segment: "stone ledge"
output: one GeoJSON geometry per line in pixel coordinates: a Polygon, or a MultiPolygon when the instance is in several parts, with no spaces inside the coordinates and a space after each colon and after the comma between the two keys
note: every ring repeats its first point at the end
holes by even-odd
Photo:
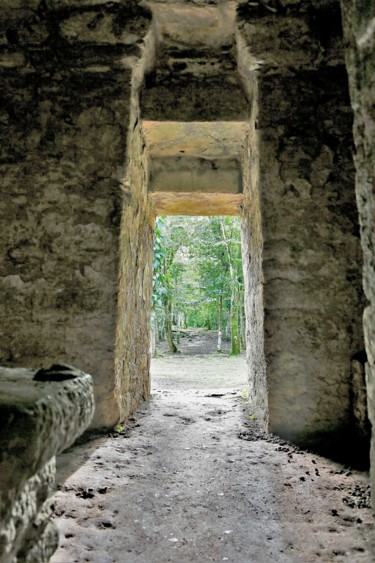
{"type": "Polygon", "coordinates": [[[69,366],[54,365],[47,369],[34,370],[22,368],[0,368],[0,559],[2,563],[47,563],[58,545],[58,532],[50,519],[53,511],[52,503],[48,498],[53,491],[55,476],[55,454],[69,446],[87,427],[93,415],[94,409],[93,386],[91,376],[69,366]]]}
{"type": "Polygon", "coordinates": [[[94,402],[91,376],[72,368],[70,372],[74,378],[60,381],[34,381],[35,370],[0,368],[0,442],[1,446],[0,463],[0,489],[13,488],[30,478],[37,471],[53,456],[73,443],[89,424],[94,411],[94,402]]]}

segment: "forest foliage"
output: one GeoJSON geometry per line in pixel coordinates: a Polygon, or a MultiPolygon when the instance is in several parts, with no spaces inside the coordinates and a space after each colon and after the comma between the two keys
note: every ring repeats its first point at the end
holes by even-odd
{"type": "Polygon", "coordinates": [[[203,217],[170,216],[157,218],[155,231],[153,285],[153,351],[159,339],[166,339],[171,352],[177,352],[179,335],[185,328],[204,328],[218,331],[217,349],[221,353],[224,339],[231,341],[231,354],[238,354],[244,346],[244,336],[243,277],[241,251],[240,219],[236,217],[203,217]]]}

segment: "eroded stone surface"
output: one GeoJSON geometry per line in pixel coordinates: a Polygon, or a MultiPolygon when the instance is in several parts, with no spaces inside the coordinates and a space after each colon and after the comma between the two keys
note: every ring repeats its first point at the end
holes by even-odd
{"type": "Polygon", "coordinates": [[[0,86],[1,108],[0,112],[1,240],[0,286],[4,305],[0,313],[1,334],[0,360],[3,365],[48,365],[57,357],[93,374],[97,407],[93,425],[97,427],[110,426],[118,420],[119,414],[114,395],[114,351],[118,281],[118,247],[122,197],[121,186],[127,167],[126,153],[130,106],[130,86],[133,68],[143,51],[143,39],[148,32],[151,14],[137,2],[74,1],[62,0],[58,2],[11,2],[2,7],[0,38],[0,86]]]}
{"type": "Polygon", "coordinates": [[[263,260],[263,236],[261,206],[261,188],[259,174],[258,138],[255,127],[256,111],[257,107],[254,103],[251,122],[242,157],[243,177],[243,218],[241,226],[242,252],[242,259],[244,278],[244,304],[246,315],[246,336],[247,344],[246,349],[249,383],[249,398],[260,426],[265,432],[268,428],[269,417],[268,412],[267,380],[266,361],[264,347],[264,329],[263,260]]]}
{"type": "Polygon", "coordinates": [[[14,369],[0,368],[0,412],[1,422],[0,435],[1,447],[0,470],[0,484],[1,490],[13,489],[31,476],[54,455],[70,445],[88,427],[94,412],[94,402],[91,376],[74,370],[75,378],[62,381],[33,381],[35,371],[26,369],[14,369]]]}
{"type": "Polygon", "coordinates": [[[240,198],[223,197],[224,194],[240,194],[243,188],[242,177],[241,156],[248,127],[248,122],[157,122],[143,121],[142,126],[146,141],[150,158],[150,170],[149,187],[154,206],[158,214],[189,214],[193,215],[238,214],[241,202],[240,198]]]}
{"type": "Polygon", "coordinates": [[[243,200],[242,194],[214,193],[195,193],[187,192],[183,193],[163,192],[152,192],[151,198],[156,215],[196,215],[209,216],[226,215],[233,216],[240,215],[242,210],[243,200]]]}
{"type": "Polygon", "coordinates": [[[77,437],[87,428],[92,418],[94,410],[94,396],[91,376],[69,367],[55,365],[53,369],[43,373],[39,372],[37,381],[35,370],[0,368],[0,560],[5,563],[47,563],[58,544],[58,534],[50,519],[52,512],[52,505],[48,499],[53,489],[55,474],[55,455],[72,444],[77,437]]]}
{"type": "Polygon", "coordinates": [[[236,5],[233,1],[207,5],[209,6],[175,3],[165,4],[156,2],[150,4],[155,22],[156,36],[156,65],[146,73],[140,99],[143,119],[158,121],[206,121],[245,120],[249,114],[249,101],[237,69],[237,49],[235,39],[235,11],[236,5]]]}
{"type": "Polygon", "coordinates": [[[213,122],[172,122],[166,121],[156,122],[143,120],[142,126],[150,157],[152,158],[177,156],[181,155],[193,157],[220,158],[233,158],[240,157],[248,127],[248,123],[235,121],[213,122]]]}
{"type": "MultiPolygon", "coordinates": [[[[374,251],[375,229],[375,208],[374,193],[375,171],[374,165],[375,159],[375,137],[374,132],[375,122],[373,109],[375,101],[375,65],[374,60],[375,38],[375,23],[374,2],[358,3],[351,0],[341,0],[344,28],[348,46],[346,55],[352,104],[354,109],[354,138],[356,146],[355,162],[356,166],[356,190],[361,226],[361,238],[364,257],[364,265],[363,276],[365,294],[371,305],[366,309],[364,320],[364,326],[368,359],[367,376],[368,409],[373,431],[371,449],[372,485],[375,492],[375,438],[374,434],[375,424],[375,316],[374,312],[375,302],[375,258],[374,251]]],[[[375,494],[373,494],[373,506],[375,510],[375,494]]]]}
{"type": "Polygon", "coordinates": [[[116,339],[116,395],[119,402],[121,419],[126,420],[130,414],[134,413],[141,402],[149,397],[150,389],[150,377],[149,373],[150,359],[150,334],[151,312],[154,214],[148,195],[148,161],[146,147],[139,121],[139,110],[136,105],[133,109],[133,132],[129,149],[130,157],[127,180],[123,187],[124,191],[124,200],[120,239],[120,250],[122,258],[120,263],[118,305],[118,317],[116,339]]]}
{"type": "Polygon", "coordinates": [[[149,188],[151,191],[170,192],[192,192],[213,193],[238,193],[242,192],[242,181],[240,163],[239,159],[232,158],[220,159],[197,158],[178,156],[177,157],[159,158],[152,159],[150,173],[149,188]]]}
{"type": "MultiPolygon", "coordinates": [[[[354,193],[354,167],[352,159],[352,119],[339,25],[332,23],[328,36],[314,26],[322,16],[320,9],[305,10],[302,2],[292,13],[278,7],[272,16],[266,8],[250,8],[241,12],[240,28],[251,53],[264,59],[257,74],[259,108],[256,116],[259,159],[259,191],[263,255],[259,262],[256,242],[261,242],[260,233],[253,228],[250,250],[254,253],[253,266],[263,272],[252,273],[252,279],[257,279],[258,289],[253,288],[253,296],[264,302],[257,307],[253,301],[252,333],[258,333],[258,345],[251,344],[250,349],[260,360],[250,359],[251,365],[258,365],[258,378],[262,372],[262,307],[264,306],[264,341],[271,431],[310,447],[325,447],[333,456],[335,447],[343,452],[350,447],[356,449],[359,429],[353,428],[350,402],[352,358],[364,349],[361,318],[364,302],[361,287],[361,256],[357,212],[354,193]],[[310,67],[299,57],[286,59],[280,51],[281,37],[291,49],[288,37],[302,33],[303,28],[307,37],[304,56],[310,56],[313,63],[310,67]],[[268,59],[262,55],[265,44],[269,50],[268,59]],[[315,51],[326,54],[323,59],[316,56],[315,51]],[[334,65],[331,55],[335,49],[336,55],[334,65]],[[268,29],[269,41],[264,38],[268,29]]],[[[257,181],[256,177],[249,182],[252,191],[257,181]]],[[[367,446],[366,442],[362,454],[366,458],[367,446]]]]}
{"type": "Polygon", "coordinates": [[[53,510],[52,500],[47,500],[54,490],[56,467],[54,456],[50,461],[41,468],[36,474],[24,481],[21,486],[1,491],[0,496],[1,503],[0,522],[0,555],[2,563],[47,563],[58,546],[58,530],[51,521],[53,510]]]}

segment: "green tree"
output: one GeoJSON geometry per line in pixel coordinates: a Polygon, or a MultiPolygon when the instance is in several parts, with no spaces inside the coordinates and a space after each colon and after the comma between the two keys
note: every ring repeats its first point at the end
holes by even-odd
{"type": "Polygon", "coordinates": [[[226,323],[230,324],[231,351],[234,355],[240,351],[241,316],[243,292],[243,282],[240,239],[240,223],[238,218],[228,217],[168,217],[158,219],[156,226],[154,263],[154,309],[157,322],[165,328],[165,335],[171,351],[176,351],[172,331],[172,323],[177,326],[177,332],[181,326],[213,328],[218,329],[217,351],[222,351],[222,343],[226,323]]]}

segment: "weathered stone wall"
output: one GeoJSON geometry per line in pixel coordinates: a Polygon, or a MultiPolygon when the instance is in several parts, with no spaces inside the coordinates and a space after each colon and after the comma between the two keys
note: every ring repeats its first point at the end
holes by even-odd
{"type": "Polygon", "coordinates": [[[242,226],[242,260],[244,275],[245,296],[244,300],[246,320],[246,347],[247,363],[249,370],[249,398],[254,415],[261,428],[266,431],[268,427],[268,408],[266,363],[264,353],[264,313],[263,290],[263,242],[262,221],[260,203],[258,137],[255,128],[255,122],[257,107],[256,100],[254,100],[252,116],[244,148],[242,167],[243,167],[243,186],[244,196],[242,226]]]}
{"type": "MultiPolygon", "coordinates": [[[[346,452],[353,455],[353,449],[363,437],[365,457],[368,446],[359,429],[355,430],[351,385],[352,358],[364,349],[360,314],[364,304],[361,286],[361,257],[357,211],[354,194],[354,167],[352,159],[352,118],[343,55],[339,8],[337,3],[293,2],[289,8],[285,2],[276,2],[272,11],[263,5],[247,4],[240,12],[240,27],[257,71],[259,111],[256,119],[259,143],[259,184],[264,245],[262,258],[265,341],[264,345],[267,373],[270,430],[306,446],[317,447],[332,455],[346,452]]],[[[260,270],[257,276],[257,303],[262,297],[260,270]]]]}
{"type": "Polygon", "coordinates": [[[121,254],[118,305],[118,319],[116,341],[116,394],[119,400],[121,419],[124,420],[135,411],[140,402],[148,398],[150,391],[150,336],[153,258],[153,225],[154,219],[148,194],[148,158],[146,146],[139,123],[138,109],[134,111],[134,127],[130,128],[132,132],[129,142],[129,159],[128,177],[124,187],[124,202],[121,229],[120,250],[121,254]]]}
{"type": "Polygon", "coordinates": [[[373,505],[375,510],[375,438],[374,434],[375,422],[375,265],[375,204],[374,197],[375,175],[375,119],[374,115],[375,93],[375,61],[374,57],[375,41],[375,7],[374,2],[357,2],[353,0],[342,0],[343,20],[347,46],[346,57],[349,79],[351,99],[354,110],[354,137],[356,148],[355,158],[356,170],[356,190],[361,226],[361,239],[364,256],[364,268],[363,273],[365,294],[370,304],[365,310],[364,321],[364,327],[368,362],[366,366],[368,406],[369,416],[373,430],[371,448],[371,464],[373,495],[373,505]]]}
{"type": "Polygon", "coordinates": [[[11,366],[24,365],[37,366],[51,362],[55,358],[75,365],[93,374],[97,404],[94,426],[110,426],[119,418],[114,394],[114,353],[118,275],[118,257],[121,208],[121,183],[125,176],[132,71],[142,52],[142,40],[149,28],[150,14],[134,0],[124,3],[104,1],[55,0],[26,2],[16,1],[2,3],[0,15],[0,190],[1,236],[0,289],[3,305],[0,311],[0,363],[11,366]]]}

